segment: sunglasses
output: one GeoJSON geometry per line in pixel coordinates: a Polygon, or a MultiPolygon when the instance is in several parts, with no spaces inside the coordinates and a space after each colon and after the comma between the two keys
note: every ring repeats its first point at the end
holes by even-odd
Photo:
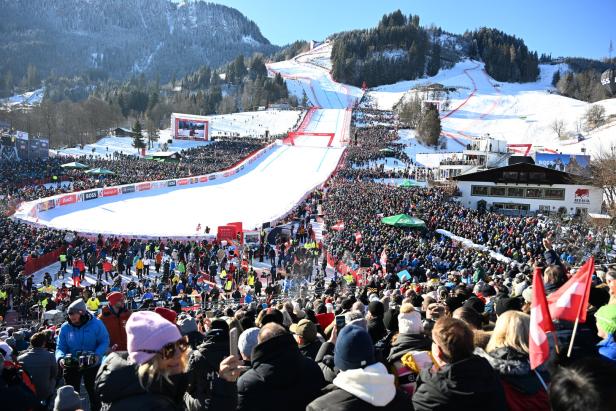
{"type": "Polygon", "coordinates": [[[139,352],[143,352],[153,354],[159,354],[165,359],[169,359],[174,357],[176,350],[182,353],[186,351],[190,345],[186,336],[181,339],[175,342],[169,343],[165,345],[159,350],[145,350],[147,349],[136,350],[139,352]]]}

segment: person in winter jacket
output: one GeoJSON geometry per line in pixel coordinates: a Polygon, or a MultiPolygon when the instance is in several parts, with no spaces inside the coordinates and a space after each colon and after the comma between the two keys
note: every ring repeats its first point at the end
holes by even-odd
{"type": "MultiPolygon", "coordinates": [[[[114,352],[107,357],[101,367],[96,379],[96,391],[109,411],[140,410],[180,411],[186,409],[184,398],[188,384],[187,365],[190,347],[186,337],[182,337],[177,326],[152,311],[141,311],[133,314],[129,319],[126,325],[128,352],[114,352]]],[[[235,381],[239,375],[237,359],[230,357],[222,363],[219,371],[221,375],[231,381],[235,381]]],[[[224,407],[223,411],[230,410],[224,407]]]]}
{"type": "Polygon", "coordinates": [[[323,389],[322,395],[307,406],[306,411],[328,410],[335,411],[343,410],[363,411],[383,409],[392,410],[408,410],[410,406],[410,399],[396,389],[394,376],[388,373],[386,367],[381,363],[376,361],[372,339],[366,330],[355,325],[346,325],[340,332],[335,344],[334,359],[336,367],[340,371],[331,384],[323,389]]]}
{"type": "Polygon", "coordinates": [[[34,393],[24,382],[18,372],[17,368],[6,366],[11,364],[10,360],[5,358],[0,350],[0,398],[2,401],[2,409],[14,411],[30,411],[35,409],[39,405],[36,397],[34,393]]]}
{"type": "Polygon", "coordinates": [[[372,339],[374,344],[375,344],[384,337],[387,333],[383,320],[384,319],[385,309],[383,303],[377,300],[371,301],[368,305],[368,313],[367,317],[368,325],[368,331],[372,339]]]}
{"type": "Polygon", "coordinates": [[[603,340],[598,345],[599,354],[603,357],[611,361],[616,363],[616,343],[615,339],[616,331],[616,304],[609,304],[601,307],[595,314],[597,324],[598,334],[603,340]]]}
{"type": "Polygon", "coordinates": [[[63,370],[63,375],[66,383],[73,386],[79,392],[82,378],[90,399],[91,409],[95,411],[100,410],[100,402],[94,392],[94,380],[101,361],[106,352],[109,345],[109,335],[103,323],[87,311],[85,303],[81,298],[71,304],[68,309],[68,320],[61,326],[58,338],[55,356],[63,370]],[[69,353],[73,360],[78,361],[82,352],[94,354],[94,363],[86,366],[75,365],[73,361],[65,362],[69,353]]]}
{"type": "Polygon", "coordinates": [[[190,410],[235,410],[237,403],[237,386],[231,382],[222,378],[219,371],[222,363],[229,354],[229,326],[224,320],[216,319],[210,323],[210,328],[206,333],[203,341],[195,350],[191,352],[188,361],[188,388],[186,398],[186,402],[190,410]]]}
{"type": "Polygon", "coordinates": [[[79,395],[74,389],[71,385],[66,385],[59,388],[57,392],[56,398],[54,402],[54,406],[53,411],[75,411],[82,410],[83,406],[81,399],[79,395]]]}
{"type": "Polygon", "coordinates": [[[295,336],[301,353],[307,357],[314,360],[321,346],[321,343],[317,337],[317,325],[308,319],[301,319],[298,324],[293,324],[290,326],[290,330],[295,336]]]}
{"type": "MultiPolygon", "coordinates": [[[[431,360],[430,355],[427,353],[431,350],[432,340],[423,334],[423,325],[421,315],[411,304],[403,304],[400,310],[401,312],[398,316],[398,322],[399,332],[391,348],[387,361],[394,374],[397,378],[398,385],[411,397],[415,390],[417,376],[421,366],[419,365],[420,359],[431,360]]],[[[430,361],[430,368],[433,363],[430,361]]]]}
{"type": "Polygon", "coordinates": [[[498,317],[494,330],[485,351],[478,348],[475,352],[487,360],[499,376],[503,387],[509,411],[522,411],[530,409],[540,411],[550,411],[547,389],[548,375],[540,368],[536,370],[530,370],[528,340],[529,336],[530,316],[518,311],[507,311],[498,317]]]}
{"type": "Polygon", "coordinates": [[[108,304],[102,308],[99,318],[103,323],[109,334],[110,346],[111,351],[126,351],[127,345],[126,324],[132,313],[132,311],[126,308],[124,295],[119,292],[112,292],[107,295],[108,304]]]}
{"type": "Polygon", "coordinates": [[[503,390],[497,375],[488,362],[484,359],[473,354],[473,334],[469,327],[461,320],[445,317],[436,322],[432,331],[432,356],[437,364],[437,370],[422,370],[417,381],[417,388],[412,400],[415,411],[429,411],[465,410],[506,411],[507,407],[503,390]]]}
{"type": "Polygon", "coordinates": [[[18,361],[29,374],[36,389],[36,396],[39,402],[46,402],[50,399],[54,392],[58,367],[54,355],[46,349],[47,334],[43,332],[39,332],[34,334],[30,339],[30,348],[18,357],[18,361]]]}
{"type": "Polygon", "coordinates": [[[267,410],[304,411],[309,403],[320,395],[320,391],[325,385],[323,375],[317,364],[312,360],[303,356],[291,334],[278,324],[274,323],[268,323],[262,327],[258,337],[259,344],[253,348],[252,363],[252,368],[245,372],[238,380],[238,411],[263,411],[267,410]]]}

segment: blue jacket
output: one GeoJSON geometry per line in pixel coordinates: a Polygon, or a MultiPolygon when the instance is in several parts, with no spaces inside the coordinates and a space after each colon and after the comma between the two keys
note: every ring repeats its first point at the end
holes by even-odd
{"type": "Polygon", "coordinates": [[[599,350],[599,354],[608,359],[612,361],[616,362],[616,342],[614,339],[614,334],[610,334],[607,338],[603,340],[598,344],[599,350]]]}
{"type": "Polygon", "coordinates": [[[79,327],[71,325],[68,321],[62,325],[58,336],[56,352],[55,351],[56,362],[69,353],[75,356],[78,351],[83,351],[94,352],[99,358],[99,362],[103,358],[109,345],[109,335],[107,330],[102,321],[88,313],[89,318],[87,322],[79,327]]]}

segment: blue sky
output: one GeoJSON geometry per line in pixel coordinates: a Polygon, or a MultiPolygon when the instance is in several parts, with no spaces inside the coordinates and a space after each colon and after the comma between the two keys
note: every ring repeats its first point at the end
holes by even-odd
{"type": "Polygon", "coordinates": [[[375,26],[383,14],[399,9],[406,14],[418,14],[422,25],[434,24],[449,32],[458,33],[484,26],[497,28],[522,38],[532,51],[551,53],[555,56],[579,56],[593,58],[607,57],[610,38],[616,44],[616,0],[588,0],[584,1],[564,0],[505,0],[475,0],[469,1],[441,0],[437,1],[421,0],[317,0],[306,1],[262,0],[212,0],[238,9],[258,24],[263,34],[274,44],[281,45],[300,39],[322,39],[333,33],[358,28],[367,28],[375,26]]]}

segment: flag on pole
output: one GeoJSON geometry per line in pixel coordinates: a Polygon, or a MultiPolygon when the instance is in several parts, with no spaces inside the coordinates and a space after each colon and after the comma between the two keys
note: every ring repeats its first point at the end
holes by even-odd
{"type": "Polygon", "coordinates": [[[356,232],[355,235],[355,240],[356,244],[357,244],[361,243],[362,239],[362,235],[361,232],[356,232]]]}
{"type": "Polygon", "coordinates": [[[543,282],[541,269],[536,268],[533,276],[532,295],[530,318],[529,353],[531,369],[535,369],[549,358],[550,353],[550,349],[546,332],[555,331],[548,307],[543,282]]]}
{"type": "Polygon", "coordinates": [[[586,322],[586,317],[588,305],[590,289],[592,281],[592,275],[594,271],[594,257],[591,257],[586,263],[582,265],[574,275],[562,286],[556,291],[547,297],[551,318],[573,322],[577,320],[581,323],[586,322]]]}

